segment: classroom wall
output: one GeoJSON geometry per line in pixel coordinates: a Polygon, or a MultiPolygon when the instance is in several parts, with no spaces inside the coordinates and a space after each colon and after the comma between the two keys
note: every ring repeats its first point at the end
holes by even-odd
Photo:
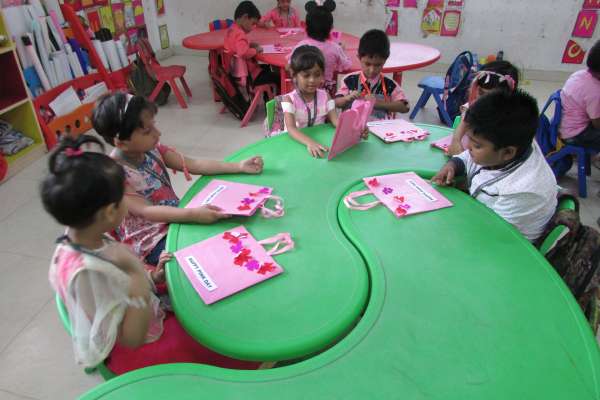
{"type": "MultiPolygon", "coordinates": [[[[399,37],[390,39],[426,44],[438,48],[442,54],[441,63],[450,63],[459,51],[469,49],[481,55],[494,54],[502,48],[506,57],[522,69],[533,70],[570,72],[581,68],[580,65],[561,64],[563,51],[569,39],[583,0],[506,0],[502,1],[486,0],[465,0],[461,30],[457,38],[433,36],[423,37],[420,28],[420,19],[427,0],[418,0],[418,9],[399,9],[399,37]]],[[[178,0],[166,0],[166,13],[171,41],[176,50],[180,49],[182,39],[189,35],[207,30],[208,22],[218,18],[232,17],[237,1],[224,1],[204,0],[200,1],[178,0]]],[[[369,28],[385,28],[387,18],[384,0],[338,0],[334,14],[336,27],[359,36],[369,28]]],[[[255,0],[255,4],[264,12],[275,6],[276,0],[255,0]]],[[[600,36],[599,26],[592,39],[576,39],[587,50],[600,36]]],[[[304,1],[293,0],[293,4],[304,14],[304,1]]]]}

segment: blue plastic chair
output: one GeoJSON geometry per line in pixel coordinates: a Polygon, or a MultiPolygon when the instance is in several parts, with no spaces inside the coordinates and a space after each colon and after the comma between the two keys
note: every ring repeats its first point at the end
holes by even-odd
{"type": "Polygon", "coordinates": [[[421,108],[425,106],[431,96],[433,96],[442,117],[444,123],[448,126],[452,126],[452,121],[448,113],[447,113],[445,105],[442,99],[444,92],[444,88],[445,82],[444,77],[436,76],[430,76],[424,78],[419,82],[418,87],[422,88],[423,91],[412,111],[410,115],[410,119],[413,120],[421,108]]]}
{"type": "MultiPolygon", "coordinates": [[[[575,156],[577,160],[578,186],[579,196],[584,199],[587,195],[587,176],[591,176],[591,157],[598,153],[596,150],[574,145],[565,144],[558,150],[546,153],[546,159],[557,178],[560,174],[557,162],[566,157],[575,156]]],[[[536,139],[541,148],[544,150],[545,144],[549,144],[551,149],[556,149],[559,142],[559,127],[562,115],[562,108],[560,94],[560,89],[551,95],[541,112],[540,117],[540,127],[536,135],[536,139]],[[544,119],[548,120],[544,113],[554,102],[554,114],[549,125],[549,129],[544,129],[544,119]],[[545,138],[543,135],[549,135],[545,138]]]]}

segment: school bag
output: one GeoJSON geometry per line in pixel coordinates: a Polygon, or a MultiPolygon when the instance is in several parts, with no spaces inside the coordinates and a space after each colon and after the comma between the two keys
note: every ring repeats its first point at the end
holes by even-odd
{"type": "MultiPolygon", "coordinates": [[[[460,107],[468,101],[469,90],[478,68],[478,65],[473,55],[470,51],[464,51],[458,55],[448,69],[445,78],[443,100],[445,104],[446,110],[452,121],[456,116],[460,115],[460,107]]],[[[443,120],[442,116],[440,112],[440,119],[443,120]]]]}
{"type": "Polygon", "coordinates": [[[538,243],[542,243],[544,238],[550,234],[555,227],[562,225],[568,227],[568,233],[556,243],[555,247],[550,250],[546,255],[548,261],[569,288],[585,315],[595,335],[597,334],[600,322],[600,277],[598,269],[600,258],[600,233],[592,228],[581,224],[578,211],[564,209],[556,212],[546,228],[544,233],[538,243]]]}
{"type": "Polygon", "coordinates": [[[241,92],[234,77],[229,72],[230,68],[224,68],[225,61],[222,53],[211,52],[214,59],[209,62],[209,74],[214,86],[215,90],[225,106],[237,119],[242,120],[247,111],[250,106],[250,102],[241,92]]]}
{"type": "MultiPolygon", "coordinates": [[[[133,94],[148,98],[158,83],[156,79],[149,74],[138,52],[143,51],[147,52],[148,55],[154,55],[152,49],[145,45],[141,40],[136,48],[136,60],[131,65],[131,70],[128,79],[128,85],[133,94]]],[[[166,104],[171,91],[170,85],[164,84],[159,93],[155,98],[154,103],[160,106],[166,104]]]]}
{"type": "MultiPolygon", "coordinates": [[[[558,131],[562,115],[562,110],[560,93],[556,92],[548,100],[541,111],[539,119],[539,123],[535,138],[544,156],[547,157],[556,151],[560,150],[561,144],[558,140],[558,131]],[[546,110],[551,106],[554,101],[555,105],[554,114],[551,121],[545,114],[546,110]]],[[[569,155],[559,159],[551,166],[556,176],[559,177],[563,175],[571,169],[573,161],[573,157],[569,155]]]]}

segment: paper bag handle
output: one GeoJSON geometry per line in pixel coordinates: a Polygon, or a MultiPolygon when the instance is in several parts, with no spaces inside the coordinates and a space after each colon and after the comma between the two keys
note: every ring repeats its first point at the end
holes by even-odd
{"type": "Polygon", "coordinates": [[[353,192],[345,196],[343,201],[347,208],[355,210],[367,210],[372,208],[381,203],[377,200],[367,203],[362,204],[357,202],[355,199],[368,194],[372,194],[371,190],[365,190],[353,192]]]}
{"type": "Polygon", "coordinates": [[[293,249],[295,245],[291,237],[290,233],[281,233],[269,238],[257,242],[262,245],[269,244],[275,244],[267,251],[267,255],[275,255],[284,253],[293,249]]]}
{"type": "Polygon", "coordinates": [[[271,195],[266,197],[265,196],[265,200],[260,207],[261,215],[265,218],[278,218],[284,216],[284,212],[283,199],[280,197],[271,195]],[[267,207],[266,204],[269,199],[274,200],[274,206],[272,209],[267,207]]]}

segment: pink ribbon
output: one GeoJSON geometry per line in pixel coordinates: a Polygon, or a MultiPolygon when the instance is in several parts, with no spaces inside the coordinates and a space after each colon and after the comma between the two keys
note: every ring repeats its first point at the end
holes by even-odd
{"type": "Polygon", "coordinates": [[[272,237],[259,241],[257,242],[262,245],[269,244],[275,244],[271,249],[267,250],[267,255],[274,255],[281,254],[293,249],[295,246],[295,244],[291,237],[290,233],[280,233],[272,237]]]}
{"type": "Polygon", "coordinates": [[[378,200],[367,203],[362,204],[357,202],[355,198],[363,196],[369,194],[373,193],[369,190],[359,191],[353,192],[345,196],[343,201],[347,208],[354,210],[367,210],[372,208],[382,203],[378,200]]]}
{"type": "Polygon", "coordinates": [[[84,151],[80,149],[66,148],[65,151],[65,155],[68,157],[75,157],[83,155],[84,151]]]}
{"type": "Polygon", "coordinates": [[[278,218],[283,216],[285,212],[284,213],[283,199],[280,197],[271,195],[266,197],[262,205],[260,206],[261,214],[264,218],[278,218]],[[274,200],[274,205],[272,209],[267,207],[266,204],[269,199],[274,200]]]}

